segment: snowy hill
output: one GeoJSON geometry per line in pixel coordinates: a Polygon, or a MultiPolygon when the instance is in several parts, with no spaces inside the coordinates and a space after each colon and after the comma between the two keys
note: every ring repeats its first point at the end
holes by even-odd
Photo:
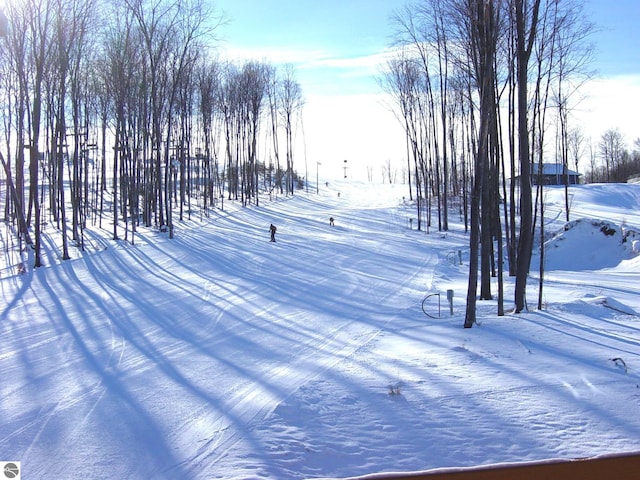
{"type": "Polygon", "coordinates": [[[8,264],[2,268],[0,310],[0,417],[0,458],[21,461],[24,478],[101,478],[165,479],[346,477],[377,472],[418,471],[436,468],[640,451],[640,261],[631,232],[640,232],[640,185],[593,185],[571,188],[572,220],[588,218],[565,229],[563,188],[547,188],[547,231],[559,234],[547,243],[545,310],[534,310],[538,279],[530,278],[529,313],[496,317],[496,302],[479,302],[479,326],[462,329],[468,265],[468,239],[453,211],[448,234],[418,232],[409,219],[416,217],[405,186],[334,182],[326,188],[241,209],[230,205],[207,220],[180,223],[173,241],[153,231],[141,231],[135,245],[111,241],[108,230],[89,229],[89,251],[63,263],[50,254],[45,267],[20,274],[8,264]],[[627,245],[592,226],[607,221],[629,237],[627,245]],[[454,290],[452,316],[443,292],[454,290]],[[269,242],[269,223],[277,225],[276,243],[269,242]],[[439,293],[424,304],[431,319],[420,308],[424,296],[439,293]]]}

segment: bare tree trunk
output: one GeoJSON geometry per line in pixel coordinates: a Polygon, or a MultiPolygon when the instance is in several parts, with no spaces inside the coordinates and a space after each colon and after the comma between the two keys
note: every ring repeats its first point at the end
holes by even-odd
{"type": "MultiPolygon", "coordinates": [[[[489,181],[489,136],[491,126],[494,122],[496,106],[495,101],[495,73],[494,69],[499,12],[493,9],[493,4],[479,0],[472,0],[469,4],[472,23],[471,27],[470,38],[473,48],[472,52],[480,98],[480,123],[479,127],[471,208],[470,260],[466,310],[464,328],[471,328],[476,321],[476,301],[478,266],[478,252],[480,237],[481,204],[483,211],[491,211],[486,197],[490,188],[489,181]],[[486,204],[482,202],[484,196],[486,204]]],[[[491,236],[491,222],[482,225],[483,233],[483,242],[488,229],[491,236]]],[[[483,213],[482,219],[486,218],[483,213]]]]}
{"type": "Polygon", "coordinates": [[[528,65],[536,32],[540,0],[534,0],[532,7],[531,20],[528,26],[526,19],[525,0],[515,0],[516,41],[517,49],[518,117],[519,158],[520,166],[520,235],[519,239],[515,288],[515,312],[520,314],[526,307],[526,286],[529,270],[533,244],[532,215],[531,166],[528,125],[527,119],[528,103],[527,87],[528,77],[528,65]]]}
{"type": "Polygon", "coordinates": [[[541,182],[538,182],[538,188],[541,193],[539,203],[540,207],[540,255],[539,270],[538,293],[538,302],[537,306],[538,310],[542,310],[543,305],[544,267],[545,254],[544,227],[544,201],[543,188],[541,182]]]}
{"type": "Polygon", "coordinates": [[[6,180],[14,203],[19,229],[19,231],[24,232],[25,240],[27,244],[32,245],[32,241],[29,234],[25,217],[22,207],[23,203],[19,199],[15,186],[12,179],[11,170],[2,153],[0,151],[0,162],[2,163],[6,176],[6,180]]]}

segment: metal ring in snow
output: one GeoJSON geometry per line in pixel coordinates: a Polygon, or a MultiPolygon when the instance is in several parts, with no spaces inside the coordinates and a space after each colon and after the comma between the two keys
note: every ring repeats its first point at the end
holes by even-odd
{"type": "Polygon", "coordinates": [[[422,301],[421,307],[424,314],[431,318],[435,319],[440,318],[440,293],[438,292],[439,293],[435,293],[427,295],[422,301]],[[438,315],[437,317],[432,315],[426,311],[425,307],[427,300],[434,296],[438,296],[438,315]]]}

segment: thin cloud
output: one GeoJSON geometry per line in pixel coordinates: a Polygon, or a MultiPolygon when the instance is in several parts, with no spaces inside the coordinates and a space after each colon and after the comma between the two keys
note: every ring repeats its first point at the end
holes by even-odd
{"type": "Polygon", "coordinates": [[[254,47],[250,48],[236,47],[228,47],[223,50],[222,54],[224,58],[236,59],[266,60],[278,64],[293,64],[302,69],[321,69],[378,71],[396,52],[396,48],[387,48],[382,51],[360,55],[340,55],[325,49],[277,47],[254,47]]]}
{"type": "Polygon", "coordinates": [[[393,55],[393,49],[384,49],[383,51],[370,54],[351,56],[332,56],[307,62],[307,67],[318,68],[351,69],[367,69],[371,70],[376,69],[385,64],[389,58],[393,55]]]}
{"type": "Polygon", "coordinates": [[[319,61],[329,56],[325,50],[315,49],[288,48],[278,47],[254,47],[250,48],[236,47],[227,47],[222,53],[222,57],[235,60],[241,59],[244,60],[265,60],[277,64],[284,64],[303,65],[310,62],[319,61]]]}

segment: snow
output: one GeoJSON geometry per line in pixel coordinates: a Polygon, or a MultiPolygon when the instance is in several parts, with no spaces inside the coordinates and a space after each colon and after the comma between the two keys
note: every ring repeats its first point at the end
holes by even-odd
{"type": "MultiPolygon", "coordinates": [[[[640,228],[640,185],[593,185],[570,187],[572,220],[584,219],[565,230],[563,187],[546,187],[547,251],[543,310],[536,310],[538,257],[533,259],[528,312],[496,317],[496,301],[478,302],[478,326],[463,330],[469,248],[457,211],[451,212],[449,233],[417,231],[407,186],[335,181],[312,192],[262,201],[260,207],[240,208],[228,202],[209,219],[187,221],[176,226],[176,239],[150,230],[139,231],[135,245],[109,239],[112,225],[87,230],[87,251],[64,263],[49,249],[45,267],[19,274],[8,247],[4,249],[0,308],[0,461],[21,461],[24,478],[287,479],[361,476],[378,472],[406,472],[640,451],[640,256],[633,246],[640,228]],[[269,223],[277,225],[276,243],[269,243],[269,223]],[[439,293],[424,304],[431,317],[424,315],[420,304],[428,293],[439,293]],[[602,221],[616,230],[614,236],[601,233],[602,221]],[[453,289],[453,316],[445,294],[453,289]]],[[[505,276],[507,301],[512,301],[513,280],[505,276]]]]}

